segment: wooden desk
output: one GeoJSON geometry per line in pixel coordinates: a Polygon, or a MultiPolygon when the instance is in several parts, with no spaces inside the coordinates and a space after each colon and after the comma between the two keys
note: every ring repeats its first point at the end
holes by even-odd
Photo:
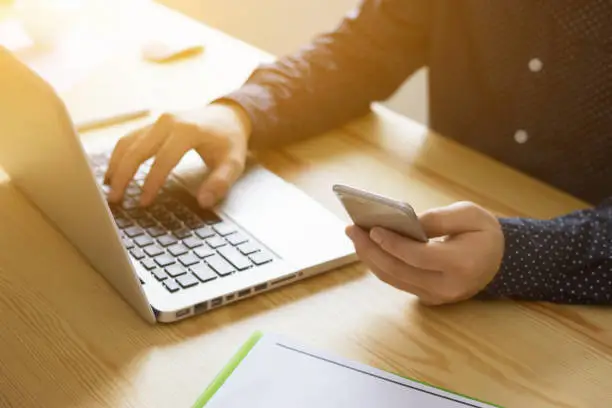
{"type": "MultiPolygon", "coordinates": [[[[52,226],[5,180],[0,187],[0,407],[189,407],[234,351],[256,329],[279,332],[316,347],[508,407],[603,407],[612,400],[611,315],[607,309],[498,302],[471,302],[440,308],[420,307],[413,297],[380,283],[358,264],[173,325],[152,327],[140,319],[52,226]]],[[[411,121],[377,106],[374,113],[341,129],[302,143],[259,155],[263,164],[317,199],[341,217],[345,215],[327,187],[329,181],[353,183],[411,201],[420,210],[461,200],[473,200],[501,214],[546,217],[567,212],[584,204],[433,134],[411,121]]],[[[146,100],[161,109],[200,104],[240,84],[257,63],[271,56],[159,7],[143,7],[139,22],[156,21],[168,30],[174,27],[193,29],[204,37],[208,50],[199,58],[163,67],[144,64],[129,46],[110,64],[64,95],[73,112],[97,111],[128,101],[146,100]]],[[[89,134],[83,137],[118,137],[136,123],[89,134]]]]}

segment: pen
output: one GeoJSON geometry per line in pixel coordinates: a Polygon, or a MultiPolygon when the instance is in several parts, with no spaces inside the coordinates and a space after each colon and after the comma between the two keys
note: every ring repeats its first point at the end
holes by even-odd
{"type": "Polygon", "coordinates": [[[149,109],[140,109],[142,110],[129,111],[106,117],[83,121],[75,124],[75,127],[78,132],[84,132],[96,129],[110,126],[126,122],[147,116],[151,113],[149,109]]]}

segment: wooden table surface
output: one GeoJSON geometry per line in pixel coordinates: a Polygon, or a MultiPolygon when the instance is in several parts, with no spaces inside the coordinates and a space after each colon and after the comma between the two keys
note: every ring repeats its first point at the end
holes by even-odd
{"type": "MultiPolygon", "coordinates": [[[[358,263],[176,324],[152,326],[143,321],[14,187],[5,175],[0,185],[0,407],[189,407],[239,346],[255,330],[275,332],[340,355],[508,407],[604,407],[612,401],[611,316],[607,309],[510,302],[470,302],[439,308],[421,307],[414,297],[382,284],[358,263]]],[[[333,181],[355,184],[407,200],[419,210],[470,199],[502,215],[549,217],[581,207],[585,204],[432,133],[422,126],[376,105],[372,114],[340,129],[283,149],[258,154],[262,164],[301,188],[341,217],[347,219],[327,186],[333,181]]],[[[191,30],[205,40],[207,50],[200,57],[164,66],[143,63],[134,42],[126,41],[115,57],[62,95],[75,116],[97,114],[116,107],[146,103],[158,110],[199,105],[239,85],[259,62],[272,57],[243,43],[158,6],[142,5],[138,15],[138,32],[148,32],[142,27],[191,30]]],[[[138,122],[82,135],[86,138],[118,138],[138,122]]]]}

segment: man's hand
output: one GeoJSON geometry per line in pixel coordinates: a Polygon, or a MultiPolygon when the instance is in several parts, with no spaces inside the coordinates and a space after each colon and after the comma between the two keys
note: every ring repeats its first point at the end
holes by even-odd
{"type": "Polygon", "coordinates": [[[456,302],[470,298],[483,289],[495,276],[501,264],[504,250],[504,236],[498,221],[493,214],[474,204],[463,202],[428,211],[419,217],[425,231],[430,239],[428,243],[417,242],[381,228],[373,228],[369,234],[355,226],[347,227],[347,234],[354,242],[358,256],[372,271],[381,280],[399,289],[417,295],[424,304],[435,305],[456,302]]]}
{"type": "Polygon", "coordinates": [[[171,171],[189,150],[195,149],[210,169],[210,173],[202,185],[198,194],[198,200],[201,206],[210,207],[223,197],[243,172],[247,154],[247,148],[250,131],[250,122],[244,111],[238,105],[220,104],[211,104],[203,109],[175,114],[164,114],[152,125],[127,135],[118,142],[112,155],[106,176],[106,181],[111,188],[108,200],[115,203],[121,200],[125,189],[142,163],[155,155],[154,162],[144,183],[140,203],[145,206],[151,204],[171,171]]]}

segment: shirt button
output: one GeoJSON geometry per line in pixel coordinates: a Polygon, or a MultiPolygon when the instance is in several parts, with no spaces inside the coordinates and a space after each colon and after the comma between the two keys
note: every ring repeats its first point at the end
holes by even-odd
{"type": "Polygon", "coordinates": [[[522,130],[517,130],[514,136],[514,139],[517,143],[522,144],[526,143],[529,138],[529,137],[528,133],[524,130],[520,129],[522,130]]]}
{"type": "Polygon", "coordinates": [[[530,71],[534,72],[538,72],[542,70],[543,66],[543,64],[541,60],[537,58],[534,58],[530,60],[528,64],[530,71]]]}

